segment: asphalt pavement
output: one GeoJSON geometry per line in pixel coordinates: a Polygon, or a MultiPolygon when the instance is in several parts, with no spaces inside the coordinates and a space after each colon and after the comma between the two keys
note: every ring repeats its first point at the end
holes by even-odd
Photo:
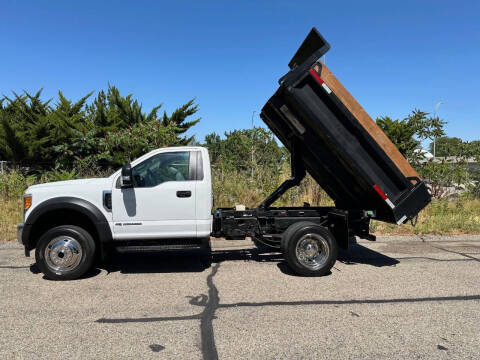
{"type": "Polygon", "coordinates": [[[360,241],[347,253],[342,254],[329,275],[313,278],[295,276],[278,253],[261,253],[248,241],[212,241],[213,251],[211,258],[195,252],[118,255],[110,265],[95,269],[82,279],[68,282],[47,281],[34,265],[34,258],[24,258],[22,249],[15,243],[0,243],[0,359],[235,359],[453,359],[478,359],[480,352],[480,235],[447,237],[386,237],[374,242],[360,241]]]}

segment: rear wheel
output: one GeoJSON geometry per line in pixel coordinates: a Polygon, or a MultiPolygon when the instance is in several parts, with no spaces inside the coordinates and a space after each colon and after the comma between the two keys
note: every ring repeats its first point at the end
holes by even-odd
{"type": "Polygon", "coordinates": [[[314,223],[308,222],[300,222],[290,226],[283,235],[281,245],[282,251],[287,262],[294,272],[301,275],[310,276],[319,276],[327,274],[333,266],[337,258],[338,252],[338,246],[334,238],[328,229],[314,223]]]}
{"type": "Polygon", "coordinates": [[[77,226],[69,225],[63,225],[51,229],[42,235],[37,244],[35,254],[37,265],[47,278],[54,280],[70,280],[78,278],[85,274],[93,265],[95,253],[95,243],[91,235],[85,230],[77,226]]]}

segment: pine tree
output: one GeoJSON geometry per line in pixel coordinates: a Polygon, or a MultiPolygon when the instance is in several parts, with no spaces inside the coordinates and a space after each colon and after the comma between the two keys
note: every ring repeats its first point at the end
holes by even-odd
{"type": "Polygon", "coordinates": [[[52,105],[51,100],[43,101],[41,97],[42,89],[33,95],[25,92],[21,95],[14,93],[12,98],[5,97],[0,100],[0,159],[37,169],[50,168],[72,169],[79,163],[94,163],[104,168],[121,165],[121,162],[141,155],[155,148],[189,143],[194,138],[181,136],[200,120],[186,121],[197,112],[198,106],[191,100],[177,109],[169,117],[165,111],[160,119],[158,113],[162,105],[157,105],[147,113],[143,112],[141,103],[130,94],[123,97],[117,88],[109,85],[107,91],[100,91],[90,104],[86,103],[92,92],[75,102],[68,100],[60,90],[58,94],[58,101],[52,105]]]}

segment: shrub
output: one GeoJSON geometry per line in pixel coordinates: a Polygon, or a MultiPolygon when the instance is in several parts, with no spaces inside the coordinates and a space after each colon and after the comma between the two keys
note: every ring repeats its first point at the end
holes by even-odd
{"type": "Polygon", "coordinates": [[[21,197],[26,188],[36,182],[36,177],[32,175],[26,175],[16,169],[11,171],[7,171],[1,174],[0,175],[0,194],[4,199],[17,198],[21,197]]]}

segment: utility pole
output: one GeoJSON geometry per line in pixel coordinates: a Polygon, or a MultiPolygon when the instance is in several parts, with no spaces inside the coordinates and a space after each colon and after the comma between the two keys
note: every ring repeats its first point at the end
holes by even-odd
{"type": "MultiPolygon", "coordinates": [[[[437,112],[440,105],[444,103],[441,101],[440,101],[435,105],[434,110],[434,117],[437,118],[437,112]]],[[[433,153],[434,159],[435,161],[436,153],[436,137],[434,137],[433,140],[433,153]]]]}
{"type": "Polygon", "coordinates": [[[252,136],[251,155],[251,177],[253,180],[254,170],[253,166],[254,164],[254,116],[256,112],[255,109],[252,113],[252,119],[251,117],[252,127],[252,136]]]}

